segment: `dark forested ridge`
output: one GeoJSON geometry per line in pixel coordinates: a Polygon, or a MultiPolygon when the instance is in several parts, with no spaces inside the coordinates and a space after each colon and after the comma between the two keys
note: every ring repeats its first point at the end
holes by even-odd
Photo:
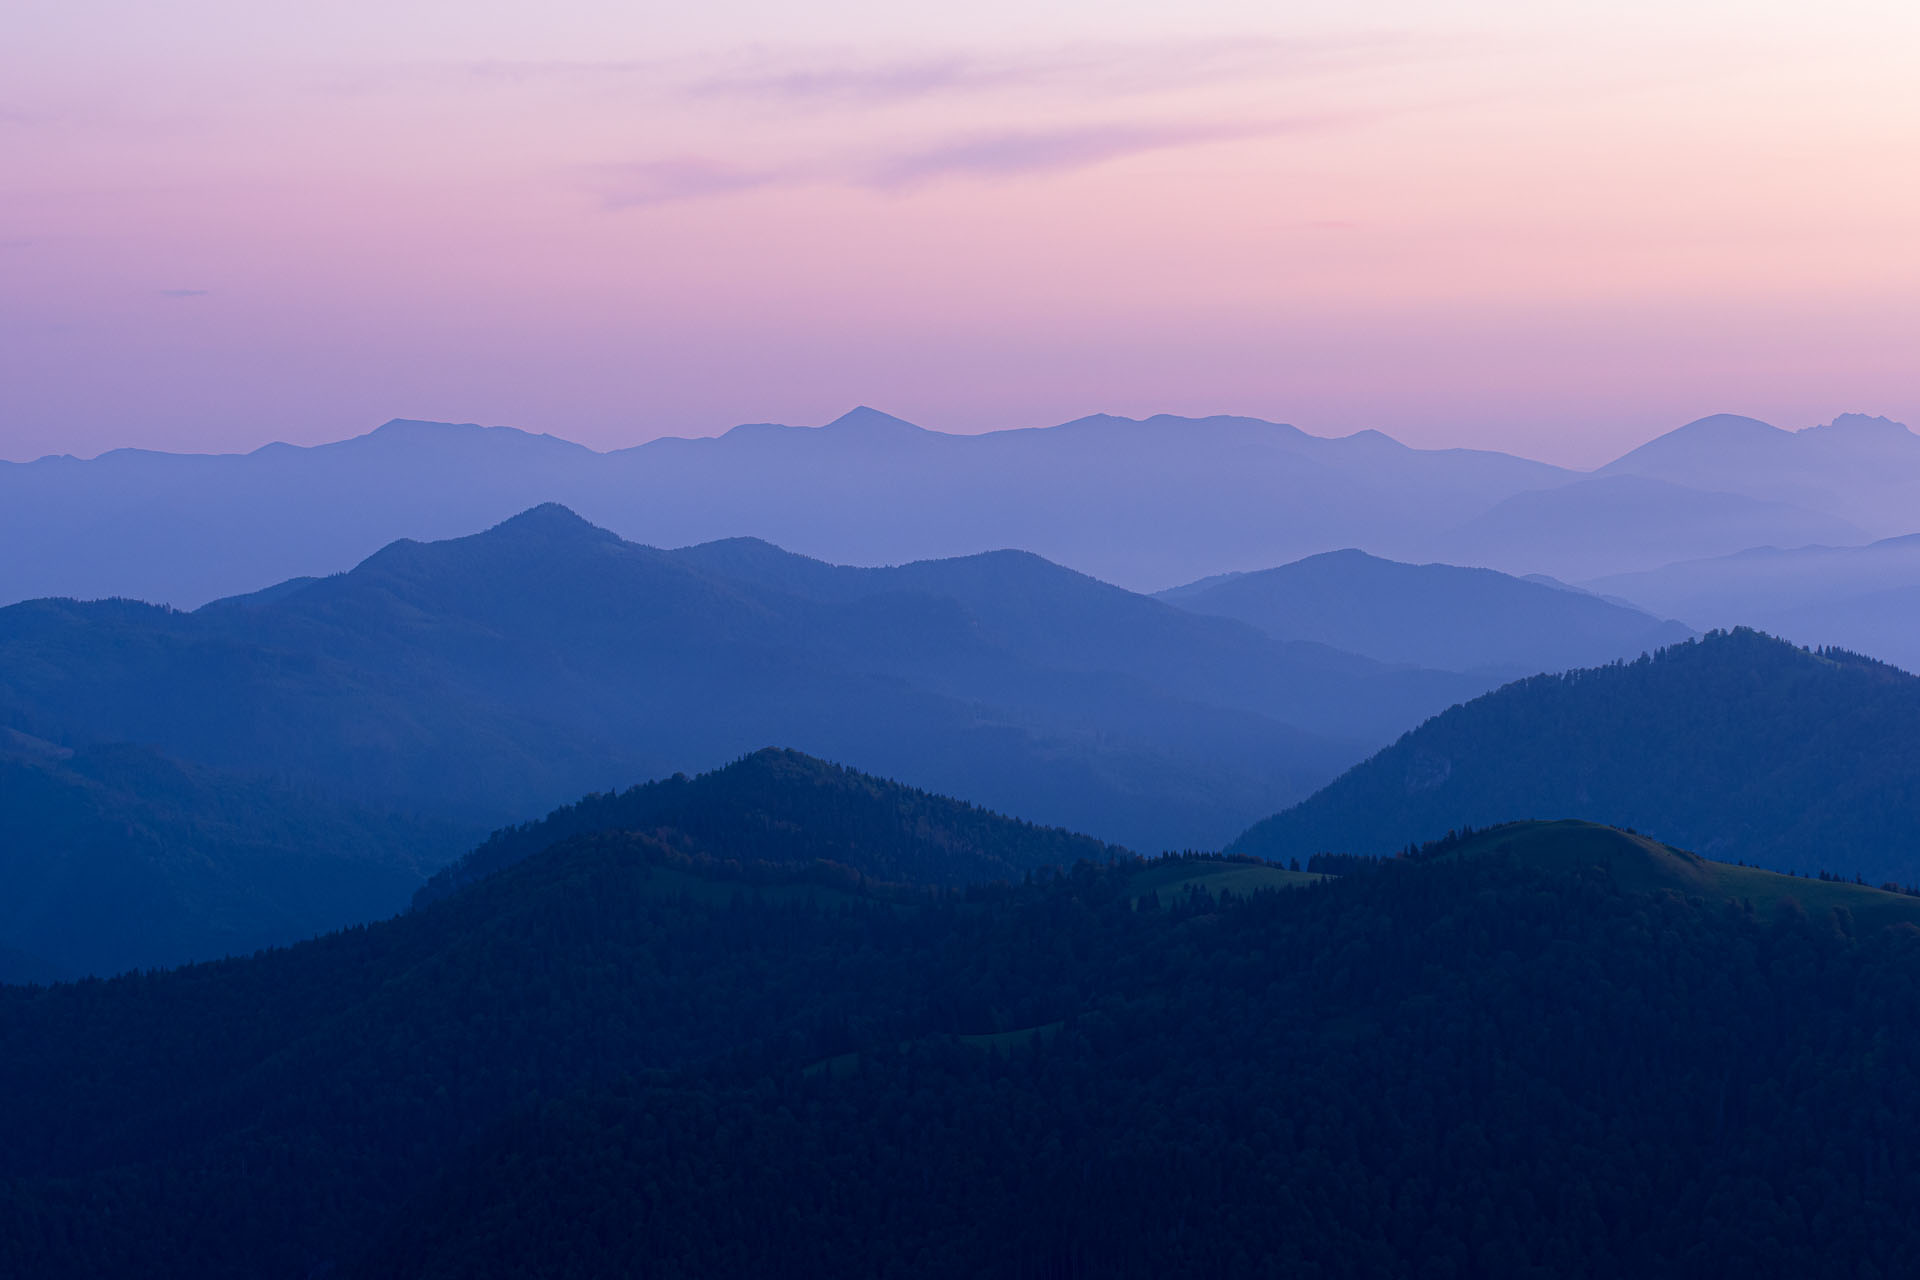
{"type": "Polygon", "coordinates": [[[676,776],[620,792],[591,795],[538,821],[498,831],[473,851],[437,872],[415,897],[420,906],[573,836],[604,831],[642,832],[666,846],[730,862],[830,863],[884,882],[950,886],[1017,878],[1033,869],[1104,860],[1125,851],[1062,829],[1041,827],[791,751],[768,748],[699,777],[676,776]]]}
{"type": "Polygon", "coordinates": [[[1809,651],[1751,631],[1736,629],[1672,647],[1641,661],[1519,681],[1436,717],[1299,805],[1253,827],[1232,846],[1243,853],[1305,859],[1317,851],[1383,854],[1456,828],[1526,817],[1576,817],[1629,826],[1714,857],[1812,874],[1824,870],[1875,881],[1920,882],[1920,677],[1842,651],[1809,651]]]}
{"type": "MultiPolygon", "coordinates": [[[[580,832],[397,919],[242,960],[0,996],[0,1273],[37,1276],[1208,1275],[1269,1269],[1320,1275],[1894,1275],[1920,1244],[1908,1207],[1920,1181],[1920,899],[1713,865],[1644,839],[1582,824],[1498,828],[1333,879],[1239,858],[1112,859],[963,891],[883,884],[839,864],[780,855],[861,847],[869,818],[814,796],[761,808],[807,818],[754,837],[764,859],[716,858],[688,843],[740,829],[690,790],[674,832],[580,832]]],[[[1009,864],[1061,847],[1059,834],[1005,823],[1009,864]]],[[[763,785],[819,789],[820,771],[776,755],[763,785]]],[[[907,818],[935,802],[894,798],[907,818]]]]}
{"type": "Polygon", "coordinates": [[[1144,849],[1218,843],[1285,800],[1300,797],[1409,724],[1486,685],[1458,674],[1401,670],[1315,645],[1281,643],[1240,622],[1192,615],[1016,552],[886,570],[838,569],[761,544],[665,552],[624,542],[551,505],[465,539],[390,545],[350,572],[179,612],[129,601],[37,600],[0,610],[0,717],[64,746],[137,741],[202,765],[285,776],[361,802],[446,814],[487,827],[525,818],[585,792],[717,765],[768,743],[782,743],[1144,849]]]}
{"type": "Polygon", "coordinates": [[[0,726],[0,980],[23,981],[169,965],[279,945],[400,911],[427,875],[477,838],[472,827],[399,815],[332,800],[308,789],[186,764],[144,747],[116,744],[67,748],[0,726]]]}

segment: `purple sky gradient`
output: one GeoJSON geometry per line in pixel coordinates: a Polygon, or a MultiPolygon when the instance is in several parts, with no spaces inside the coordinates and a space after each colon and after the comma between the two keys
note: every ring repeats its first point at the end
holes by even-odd
{"type": "Polygon", "coordinates": [[[1799,427],[1854,409],[1920,424],[1920,193],[1916,7],[1883,2],[1509,3],[1332,5],[987,2],[948,12],[838,0],[799,11],[753,0],[671,8],[579,0],[533,6],[349,1],[304,13],[228,0],[22,0],[0,23],[0,458],[115,448],[228,449],[343,438],[398,415],[505,423],[609,447],[758,420],[822,422],[861,402],[949,431],[1043,424],[1094,412],[1254,413],[1330,435],[1374,426],[1416,445],[1477,445],[1588,466],[1696,416],[1727,410],[1799,427]]]}

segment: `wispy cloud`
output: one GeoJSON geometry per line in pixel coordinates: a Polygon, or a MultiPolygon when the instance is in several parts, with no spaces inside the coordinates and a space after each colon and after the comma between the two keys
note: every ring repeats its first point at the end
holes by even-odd
{"type": "Polygon", "coordinates": [[[770,99],[788,105],[868,105],[899,102],[941,93],[976,92],[1014,87],[1034,81],[1036,68],[1021,60],[991,60],[975,56],[948,55],[888,61],[797,63],[790,59],[760,59],[760,65],[716,73],[692,81],[685,87],[690,96],[770,99]]]}
{"type": "Polygon", "coordinates": [[[171,299],[182,299],[205,296],[210,292],[204,289],[161,289],[156,291],[159,296],[171,299]]]}
{"type": "Polygon", "coordinates": [[[694,78],[685,85],[689,95],[768,100],[783,105],[868,107],[942,95],[1049,90],[1096,97],[1171,90],[1347,67],[1405,55],[1410,42],[1399,36],[1372,35],[1329,40],[1255,38],[1147,45],[1116,43],[916,56],[862,57],[841,51],[752,51],[734,58],[736,65],[694,78]]]}
{"type": "Polygon", "coordinates": [[[1320,131],[1353,123],[1352,117],[1313,117],[1262,121],[1191,122],[1174,124],[1122,123],[964,135],[865,156],[828,158],[781,167],[735,166],[697,156],[599,167],[592,172],[592,185],[607,210],[622,210],[773,188],[826,185],[899,193],[949,179],[991,182],[1060,175],[1151,152],[1320,131]]]}
{"type": "Polygon", "coordinates": [[[864,185],[882,189],[910,188],[952,176],[990,180],[1069,172],[1144,153],[1300,131],[1314,126],[1310,121],[1274,123],[1116,124],[1049,130],[992,133],[953,140],[888,157],[870,170],[864,185]]]}
{"type": "Polygon", "coordinates": [[[1323,39],[1281,39],[1263,36],[1205,41],[1142,43],[1113,42],[961,51],[872,53],[850,48],[753,47],[720,54],[664,60],[492,60],[464,64],[459,73],[469,82],[515,87],[551,84],[596,91],[622,90],[690,100],[727,99],[764,103],[781,109],[873,108],[935,97],[1042,91],[1089,99],[1174,91],[1290,75],[1308,75],[1366,67],[1428,51],[1430,42],[1388,32],[1323,39]]]}

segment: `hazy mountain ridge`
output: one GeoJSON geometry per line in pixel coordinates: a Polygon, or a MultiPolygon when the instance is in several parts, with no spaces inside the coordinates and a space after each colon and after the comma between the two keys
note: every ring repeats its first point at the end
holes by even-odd
{"type": "Polygon", "coordinates": [[[1704,629],[1750,625],[1810,646],[1838,646],[1869,654],[1912,671],[1920,671],[1920,533],[1855,547],[1754,548],[1731,556],[1672,564],[1651,571],[1597,579],[1588,586],[1670,613],[1704,629]]]}
{"type": "Polygon", "coordinates": [[[1728,491],[1827,513],[1878,537],[1914,532],[1920,497],[1920,438],[1898,422],[1862,414],[1844,414],[1827,424],[1791,431],[1732,414],[1702,419],[1638,447],[1600,469],[1603,475],[1637,475],[1702,489],[1728,491]]]}
{"type": "MultiPolygon", "coordinates": [[[[864,408],[820,428],[745,425],[716,438],[666,438],[607,453],[506,428],[396,421],[364,436],[312,448],[273,444],[245,455],[171,455],[123,449],[86,462],[65,457],[0,466],[0,537],[30,551],[0,568],[0,598],[127,596],[189,606],[296,577],[340,572],[397,538],[447,539],[553,500],[632,540],[665,547],[752,535],[810,556],[847,564],[891,564],[1017,547],[1125,587],[1152,590],[1226,571],[1251,570],[1347,546],[1406,561],[1442,560],[1574,578],[1643,568],[1769,542],[1850,541],[1914,531],[1886,523],[1920,505],[1920,467],[1897,458],[1838,472],[1886,496],[1867,504],[1778,489],[1725,451],[1692,449],[1685,468],[1670,457],[1702,433],[1685,427],[1591,475],[1484,450],[1408,448],[1375,431],[1330,439],[1250,418],[1091,417],[1056,426],[961,436],[926,430],[864,408]],[[1651,521],[1660,535],[1615,557],[1595,553],[1651,521]],[[1573,485],[1577,507],[1524,495],[1573,485]]],[[[1798,433],[1800,454],[1842,451],[1860,433],[1844,422],[1826,433],[1798,433]]]]}
{"type": "Polygon", "coordinates": [[[1440,714],[1303,802],[1250,828],[1230,848],[1266,857],[1307,857],[1318,851],[1385,854],[1464,825],[1481,826],[1523,818],[1584,818],[1631,827],[1716,858],[1808,873],[1825,869],[1863,874],[1872,882],[1920,883],[1920,678],[1844,651],[1815,653],[1745,630],[1713,633],[1635,662],[1522,680],[1440,714]]]}
{"type": "Polygon", "coordinates": [[[1514,573],[1544,572],[1561,579],[1582,580],[1609,573],[1648,569],[1681,560],[1729,553],[1764,543],[1787,545],[1863,542],[1870,536],[1854,524],[1825,512],[1721,490],[1696,489],[1651,476],[1604,474],[1583,478],[1550,490],[1531,490],[1513,495],[1431,542],[1433,558],[1451,563],[1492,567],[1514,573]]]}
{"type": "Polygon", "coordinates": [[[736,577],[701,562],[742,550],[664,552],[628,543],[552,505],[462,539],[391,544],[351,572],[187,614],[130,602],[36,601],[0,610],[0,707],[76,742],[140,741],[219,768],[280,771],[356,798],[498,824],[586,792],[718,764],[770,743],[793,744],[1030,817],[1147,848],[1218,842],[1287,793],[1301,795],[1410,723],[1486,686],[1483,678],[1396,669],[1314,645],[1280,643],[1244,623],[1195,616],[1020,554],[998,554],[889,570],[844,570],[757,548],[761,567],[736,577]]]}
{"type": "Polygon", "coordinates": [[[1518,675],[1593,665],[1641,654],[1693,635],[1685,625],[1617,605],[1569,587],[1515,578],[1495,571],[1436,564],[1406,565],[1348,549],[1261,571],[1214,578],[1156,594],[1157,598],[1195,612],[1237,618],[1280,638],[1310,640],[1383,661],[1452,670],[1494,669],[1518,675]]]}

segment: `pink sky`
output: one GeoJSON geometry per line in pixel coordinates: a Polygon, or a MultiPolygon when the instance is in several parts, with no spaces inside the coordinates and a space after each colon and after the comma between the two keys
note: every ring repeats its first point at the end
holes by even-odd
{"type": "Polygon", "coordinates": [[[1920,75],[1920,18],[1910,3],[1508,3],[1331,5],[1251,3],[978,3],[944,12],[872,3],[408,3],[265,6],[233,0],[15,0],[0,19],[0,458],[139,446],[217,450],[341,438],[398,415],[505,423],[608,447],[757,420],[820,422],[863,402],[947,431],[1041,424],[1093,412],[1255,413],[1329,435],[1374,426],[1416,445],[1478,445],[1587,466],[1697,415],[1732,410],[1797,428],[1854,409],[1920,424],[1920,75]]]}

